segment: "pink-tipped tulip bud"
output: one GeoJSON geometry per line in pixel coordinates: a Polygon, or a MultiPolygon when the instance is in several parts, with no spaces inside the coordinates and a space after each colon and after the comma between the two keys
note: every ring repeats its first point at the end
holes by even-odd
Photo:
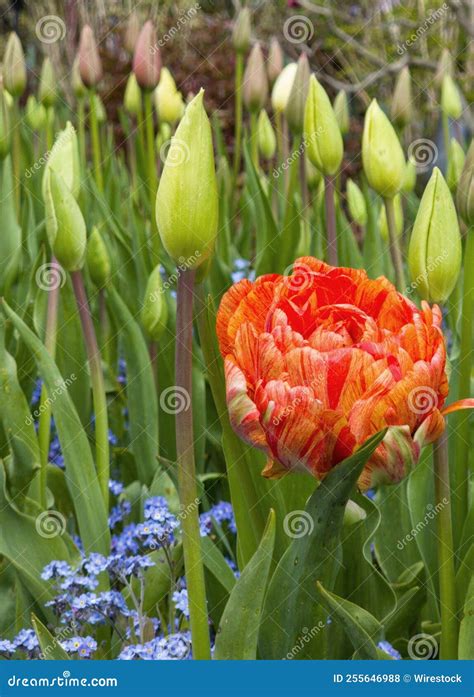
{"type": "Polygon", "coordinates": [[[133,70],[138,83],[141,88],[147,90],[154,90],[158,84],[160,78],[161,64],[161,59],[160,50],[158,45],[156,32],[152,21],[148,20],[143,27],[139,35],[136,45],[133,61],[133,70]]]}
{"type": "Polygon", "coordinates": [[[283,70],[284,64],[284,59],[281,47],[277,38],[273,37],[270,43],[267,65],[267,72],[270,83],[272,86],[283,70]]]}
{"type": "Polygon", "coordinates": [[[263,53],[259,41],[253,47],[247,62],[243,79],[243,98],[246,108],[251,112],[259,112],[266,104],[268,97],[268,81],[263,53]]]}
{"type": "Polygon", "coordinates": [[[85,25],[82,30],[80,39],[79,52],[79,70],[81,79],[85,86],[89,88],[96,88],[102,77],[102,66],[94,34],[92,29],[89,25],[85,25]]]}

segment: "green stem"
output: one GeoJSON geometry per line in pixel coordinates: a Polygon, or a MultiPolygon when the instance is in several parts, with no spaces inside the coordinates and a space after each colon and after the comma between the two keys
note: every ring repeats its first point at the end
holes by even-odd
{"type": "Polygon", "coordinates": [[[54,145],[54,109],[51,107],[47,108],[46,127],[46,148],[49,153],[54,145]]]}
{"type": "Polygon", "coordinates": [[[20,211],[20,195],[21,191],[20,182],[21,160],[21,151],[20,130],[19,125],[20,121],[18,101],[15,99],[13,103],[12,114],[12,167],[14,187],[15,208],[18,215],[20,211]]]}
{"type": "Polygon", "coordinates": [[[241,153],[242,133],[243,111],[242,89],[242,85],[244,65],[244,56],[242,52],[237,52],[236,57],[235,82],[235,129],[234,152],[234,181],[236,181],[240,171],[241,153]]]}
{"type": "Polygon", "coordinates": [[[337,244],[336,221],[336,216],[334,194],[334,179],[330,176],[325,176],[324,179],[325,205],[326,217],[327,239],[327,259],[330,266],[338,266],[338,253],[337,244]]]}
{"type": "Polygon", "coordinates": [[[250,139],[251,153],[252,161],[258,173],[259,165],[259,158],[258,135],[258,130],[257,123],[258,117],[256,112],[252,110],[250,117],[250,139]]]}
{"type": "Polygon", "coordinates": [[[396,282],[399,291],[404,292],[406,285],[403,263],[396,227],[394,202],[393,198],[384,198],[389,236],[390,252],[395,272],[396,282]]]}
{"type": "Polygon", "coordinates": [[[438,554],[438,565],[440,592],[441,630],[441,639],[440,658],[444,660],[449,659],[453,660],[457,659],[458,634],[458,622],[457,613],[453,540],[449,467],[447,436],[447,429],[434,446],[434,468],[436,509],[438,511],[437,522],[438,554]]]}
{"type": "Polygon", "coordinates": [[[110,460],[109,449],[107,404],[104,379],[101,358],[81,271],[71,272],[71,278],[81,321],[88,359],[92,388],[95,424],[96,463],[98,480],[107,511],[109,496],[108,489],[110,460]]]}
{"type": "Polygon", "coordinates": [[[189,396],[191,407],[180,411],[176,415],[176,440],[178,471],[178,483],[181,507],[183,512],[182,525],[184,560],[188,592],[193,653],[193,658],[203,660],[210,659],[210,643],[204,574],[201,550],[199,518],[196,502],[198,498],[197,491],[194,452],[192,395],[192,344],[193,322],[193,301],[195,270],[187,269],[180,274],[178,282],[177,299],[175,376],[176,388],[189,396]]]}
{"type": "Polygon", "coordinates": [[[153,266],[155,266],[160,262],[161,244],[155,217],[155,204],[157,189],[157,175],[155,149],[154,124],[153,117],[152,92],[145,90],[144,95],[146,146],[147,159],[148,181],[147,183],[149,196],[151,233],[151,249],[153,266]]]}
{"type": "Polygon", "coordinates": [[[100,192],[103,193],[104,189],[104,184],[101,161],[101,152],[99,130],[99,126],[97,116],[97,112],[95,107],[94,92],[91,90],[89,94],[89,112],[92,147],[94,174],[96,184],[100,192]]]}
{"type": "Polygon", "coordinates": [[[443,135],[445,152],[446,162],[446,168],[447,168],[449,160],[450,145],[449,124],[449,117],[442,111],[442,121],[443,135]]]}
{"type": "Polygon", "coordinates": [[[82,168],[85,172],[86,164],[86,157],[85,134],[85,111],[84,98],[80,98],[77,102],[77,116],[78,132],[79,150],[82,168]]]}

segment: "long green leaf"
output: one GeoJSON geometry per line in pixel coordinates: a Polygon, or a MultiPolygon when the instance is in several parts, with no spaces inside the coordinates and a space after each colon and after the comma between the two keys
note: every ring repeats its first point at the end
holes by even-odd
{"type": "Polygon", "coordinates": [[[35,615],[32,615],[31,621],[32,621],[33,628],[37,636],[41,651],[41,657],[45,660],[70,660],[69,656],[60,644],[58,638],[53,636],[49,631],[35,615]]]}

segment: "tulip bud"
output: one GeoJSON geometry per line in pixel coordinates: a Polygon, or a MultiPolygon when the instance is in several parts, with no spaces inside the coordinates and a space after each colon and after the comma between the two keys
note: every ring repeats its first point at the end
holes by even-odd
{"type": "Polygon", "coordinates": [[[124,107],[127,112],[132,115],[137,116],[141,110],[141,92],[135,77],[134,73],[131,73],[128,79],[124,95],[124,107]]]}
{"type": "Polygon", "coordinates": [[[407,65],[401,71],[398,76],[395,86],[391,104],[391,117],[394,122],[401,127],[405,126],[410,123],[413,117],[412,98],[411,75],[407,65]]]}
{"type": "Polygon", "coordinates": [[[99,288],[107,287],[111,274],[111,266],[110,259],[106,245],[98,229],[94,226],[87,242],[86,261],[91,278],[94,284],[99,288]]]}
{"type": "Polygon", "coordinates": [[[365,198],[362,192],[356,183],[352,180],[348,178],[346,186],[346,193],[349,212],[352,219],[356,223],[361,226],[366,226],[368,216],[367,213],[367,208],[365,198]]]}
{"type": "Polygon", "coordinates": [[[414,190],[416,185],[417,171],[416,164],[409,158],[406,163],[405,172],[402,184],[401,190],[405,193],[410,193],[414,190]]]}
{"type": "Polygon", "coordinates": [[[267,63],[267,73],[270,84],[273,85],[276,80],[281,73],[282,72],[284,63],[282,50],[277,38],[273,37],[270,44],[269,53],[267,63]]]}
{"type": "Polygon", "coordinates": [[[344,526],[349,527],[357,524],[361,522],[367,518],[367,514],[365,510],[355,502],[349,499],[345,507],[343,521],[344,526]]]}
{"type": "Polygon", "coordinates": [[[168,311],[165,294],[160,273],[160,267],[158,264],[152,272],[148,280],[141,312],[141,323],[147,334],[152,341],[159,341],[166,327],[168,315],[168,311]]]}
{"type": "Polygon", "coordinates": [[[217,169],[217,179],[220,191],[223,197],[229,197],[232,195],[233,181],[232,173],[227,158],[224,156],[220,156],[217,169]]]}
{"type": "Polygon", "coordinates": [[[234,48],[239,53],[247,53],[250,44],[251,32],[251,18],[250,11],[246,6],[239,11],[234,25],[232,37],[234,48]]]}
{"type": "Polygon", "coordinates": [[[27,79],[25,59],[21,43],[19,37],[15,32],[10,32],[5,48],[3,60],[3,73],[4,85],[7,91],[14,97],[19,97],[25,90],[27,79]]]}
{"type": "Polygon", "coordinates": [[[378,105],[377,101],[374,99],[368,109],[365,116],[362,144],[362,153],[363,167],[370,186],[380,195],[387,198],[393,198],[397,192],[401,189],[406,167],[403,151],[396,133],[388,118],[378,105]]]}
{"type": "Polygon", "coordinates": [[[57,100],[56,87],[57,82],[52,64],[49,58],[47,56],[43,62],[41,72],[39,86],[39,99],[46,109],[54,106],[57,100]]]}
{"type": "Polygon", "coordinates": [[[339,170],[343,155],[343,141],[333,108],[326,92],[313,74],[310,79],[310,83],[304,118],[304,129],[307,155],[311,162],[326,176],[333,175],[339,170]]]}
{"type": "Polygon", "coordinates": [[[432,302],[445,302],[449,297],[456,284],[461,266],[461,240],[456,211],[449,189],[439,169],[435,167],[422,197],[413,228],[409,247],[408,260],[411,275],[421,297],[432,302]]]}
{"type": "MultiPolygon", "coordinates": [[[[397,238],[401,236],[403,232],[404,223],[403,208],[400,194],[398,194],[393,198],[394,208],[395,232],[397,238]]],[[[385,206],[383,204],[379,212],[378,224],[381,236],[385,241],[389,241],[389,232],[385,206]]]]}
{"type": "Polygon", "coordinates": [[[182,96],[177,89],[175,82],[169,70],[164,67],[161,71],[160,80],[158,85],[154,92],[154,98],[155,106],[158,116],[160,122],[165,122],[172,125],[178,121],[182,116],[184,111],[184,104],[182,96]]]}
{"type": "Polygon", "coordinates": [[[441,54],[438,64],[434,80],[436,85],[441,88],[445,76],[448,75],[452,77],[453,73],[453,61],[450,50],[446,48],[444,48],[441,54]]]}
{"type": "Polygon", "coordinates": [[[86,229],[84,220],[80,209],[70,190],[60,175],[56,174],[55,169],[49,168],[45,171],[44,182],[44,193],[46,220],[46,228],[50,245],[54,255],[66,271],[74,271],[80,269],[83,265],[86,248],[86,229]]]}
{"type": "Polygon", "coordinates": [[[275,82],[271,96],[272,107],[275,113],[281,113],[285,111],[293,85],[297,70],[297,63],[291,63],[285,66],[275,82]]]}
{"type": "Polygon", "coordinates": [[[474,139],[470,146],[466,156],[462,172],[458,183],[456,200],[458,209],[461,216],[468,226],[474,225],[474,139]]]}
{"type": "Polygon", "coordinates": [[[218,219],[218,195],[214,159],[211,126],[203,105],[203,89],[188,106],[172,140],[160,181],[156,201],[156,217],[158,229],[164,246],[169,255],[178,263],[186,263],[187,268],[195,268],[212,253],[217,231],[218,219]]]}
{"type": "Polygon", "coordinates": [[[45,169],[43,180],[43,197],[46,198],[46,189],[49,170],[54,170],[61,180],[77,200],[80,190],[80,164],[76,131],[70,122],[67,122],[65,129],[59,133],[51,150],[45,169]]]}
{"type": "Polygon", "coordinates": [[[304,125],[305,109],[309,86],[310,71],[308,60],[306,54],[302,54],[299,59],[297,65],[297,69],[285,111],[286,118],[290,129],[295,134],[300,134],[303,130],[304,125]]]}
{"type": "Polygon", "coordinates": [[[87,88],[96,88],[102,77],[102,65],[94,35],[92,28],[88,25],[85,25],[81,32],[79,48],[79,66],[80,76],[83,83],[87,88]]]}
{"type": "Polygon", "coordinates": [[[10,153],[11,145],[10,116],[10,111],[5,94],[5,91],[1,82],[1,77],[0,80],[0,160],[2,160],[10,153]]]}
{"type": "Polygon", "coordinates": [[[322,177],[321,173],[311,162],[306,156],[305,158],[306,180],[309,190],[314,191],[316,190],[318,186],[322,181],[322,177]]]}
{"type": "Polygon", "coordinates": [[[448,186],[452,193],[454,193],[457,187],[465,161],[465,154],[463,149],[459,142],[454,138],[452,138],[450,144],[449,150],[448,165],[446,175],[446,179],[448,186]]]}
{"type": "Polygon", "coordinates": [[[161,64],[161,55],[157,40],[156,30],[152,21],[148,20],[143,27],[138,37],[136,44],[133,60],[133,70],[138,83],[141,88],[145,90],[154,90],[158,84],[160,78],[161,64]]]}
{"type": "Polygon", "coordinates": [[[90,95],[90,108],[95,110],[97,121],[100,124],[106,122],[107,118],[106,111],[103,103],[101,98],[98,93],[94,93],[90,95]]]}
{"type": "Polygon", "coordinates": [[[29,95],[26,105],[26,120],[31,129],[35,131],[39,131],[43,129],[46,123],[46,111],[44,106],[40,103],[39,103],[34,95],[29,95]]]}
{"type": "Polygon", "coordinates": [[[450,75],[446,75],[443,80],[442,84],[441,99],[441,108],[445,115],[453,119],[459,119],[462,113],[462,105],[460,92],[450,75]]]}
{"type": "Polygon", "coordinates": [[[344,90],[340,90],[336,96],[333,107],[336,118],[340,131],[343,136],[349,132],[350,124],[349,106],[346,92],[344,90]]]}
{"type": "Polygon", "coordinates": [[[161,149],[169,142],[171,138],[172,133],[171,126],[167,123],[163,122],[159,124],[159,129],[155,141],[157,152],[162,156],[161,149]]]}
{"type": "Polygon", "coordinates": [[[259,115],[257,126],[257,134],[259,150],[265,159],[271,159],[274,157],[276,149],[276,136],[267,113],[263,108],[259,115]]]}
{"type": "Polygon", "coordinates": [[[133,55],[140,32],[140,20],[137,12],[133,11],[130,15],[128,20],[126,29],[124,37],[124,45],[127,52],[131,55],[133,55]]]}
{"type": "Polygon", "coordinates": [[[265,106],[268,96],[268,81],[266,72],[264,56],[258,41],[253,47],[247,62],[243,78],[243,100],[245,105],[250,112],[258,112],[265,106]]]}
{"type": "Polygon", "coordinates": [[[79,55],[77,55],[73,62],[71,82],[72,88],[76,99],[81,100],[85,98],[87,91],[86,87],[81,79],[79,55]]]}

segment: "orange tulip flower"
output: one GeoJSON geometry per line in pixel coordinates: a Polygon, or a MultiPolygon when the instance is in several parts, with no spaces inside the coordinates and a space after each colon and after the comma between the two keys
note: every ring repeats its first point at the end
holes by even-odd
{"type": "Polygon", "coordinates": [[[333,467],[356,450],[372,435],[389,426],[387,434],[363,470],[358,484],[363,490],[379,484],[399,482],[418,461],[422,446],[439,438],[445,427],[444,414],[456,409],[474,406],[474,400],[463,400],[442,411],[448,391],[445,341],[440,327],[442,318],[440,308],[423,302],[421,311],[385,278],[370,280],[364,270],[332,267],[314,258],[304,257],[296,260],[291,276],[265,275],[252,282],[244,280],[236,284],[224,295],[217,315],[217,331],[221,353],[225,360],[227,401],[232,427],[242,438],[268,454],[268,462],[262,474],[275,479],[290,471],[308,472],[320,479],[333,467]]]}

